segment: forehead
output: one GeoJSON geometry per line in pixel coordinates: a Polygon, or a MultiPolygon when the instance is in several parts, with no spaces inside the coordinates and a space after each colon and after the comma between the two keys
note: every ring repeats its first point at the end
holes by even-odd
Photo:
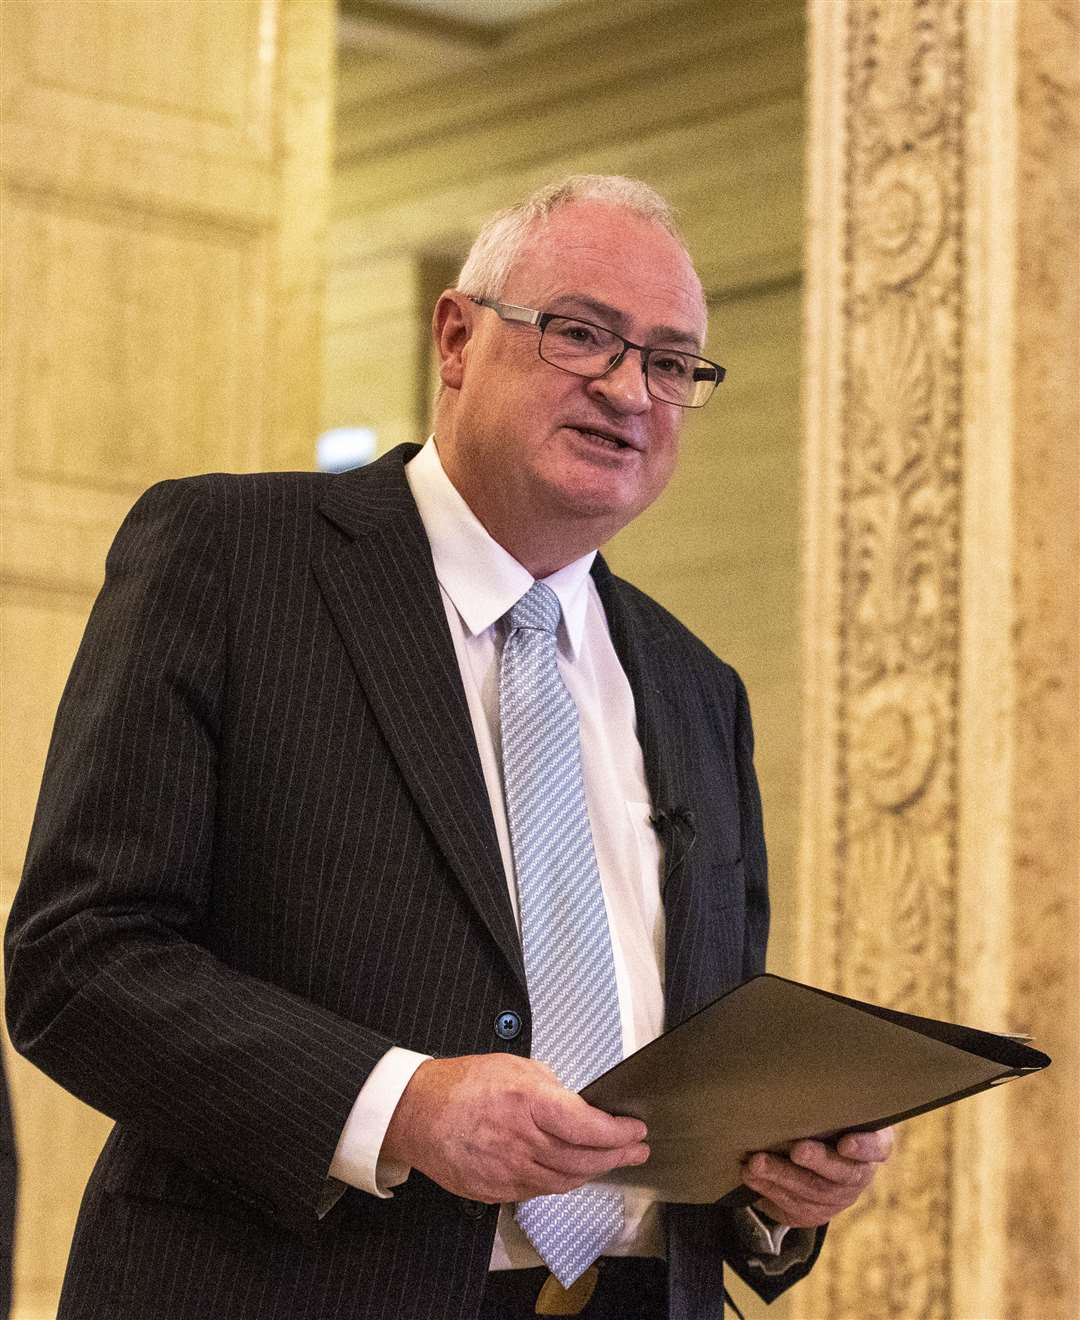
{"type": "Polygon", "coordinates": [[[656,327],[671,327],[704,340],[706,313],[700,282],[682,245],[659,224],[617,207],[599,203],[575,203],[561,208],[531,230],[511,268],[502,295],[502,300],[542,308],[554,301],[581,296],[619,310],[624,324],[612,326],[633,338],[636,334],[645,337],[656,327]]]}

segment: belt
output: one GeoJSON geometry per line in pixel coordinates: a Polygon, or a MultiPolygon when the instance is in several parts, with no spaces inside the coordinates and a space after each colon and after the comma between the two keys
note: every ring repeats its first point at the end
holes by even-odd
{"type": "Polygon", "coordinates": [[[485,1320],[508,1320],[512,1317],[555,1316],[639,1317],[643,1320],[662,1320],[666,1313],[667,1262],[653,1258],[627,1257],[602,1257],[568,1289],[564,1289],[555,1277],[543,1268],[492,1271],[488,1276],[480,1315],[485,1320]]]}

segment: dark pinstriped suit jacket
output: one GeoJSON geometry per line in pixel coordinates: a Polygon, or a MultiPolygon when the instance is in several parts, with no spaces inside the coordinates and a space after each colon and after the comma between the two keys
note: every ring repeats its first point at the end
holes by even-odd
{"type": "MultiPolygon", "coordinates": [[[[392,1042],[443,1057],[504,1049],[527,1055],[529,1032],[506,1044],[493,1031],[500,1009],[528,1010],[522,958],[472,729],[425,535],[401,469],[416,447],[405,446],[358,473],[203,477],[155,486],[124,522],[58,714],[25,873],[8,928],[8,1015],[15,1044],[61,1084],[117,1121],[85,1193],[65,1285],[60,1316],[261,1320],[473,1317],[485,1278],[497,1211],[456,1198],[417,1173],[387,1201],[349,1190],[321,1221],[317,1213],[327,1170],[350,1106],[374,1065],[392,1042]]],[[[698,841],[666,884],[668,1023],[674,1023],[763,966],[767,921],[764,852],[746,696],[738,677],[661,608],[596,562],[595,579],[633,692],[653,802],[696,812],[698,841]]],[[[729,1217],[713,1208],[673,1207],[668,1214],[673,1318],[721,1315],[721,1254],[738,1257],[729,1217]]],[[[807,1269],[753,1285],[771,1297],[807,1269]]]]}

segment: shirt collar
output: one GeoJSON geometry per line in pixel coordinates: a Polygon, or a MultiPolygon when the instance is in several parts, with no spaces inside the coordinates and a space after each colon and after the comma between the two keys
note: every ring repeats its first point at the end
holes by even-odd
{"type": "MultiPolygon", "coordinates": [[[[493,626],[532,586],[533,575],[489,535],[444,471],[434,437],[430,437],[418,454],[405,465],[405,474],[431,546],[436,576],[470,633],[476,635],[493,626]]],[[[569,564],[543,580],[555,593],[561,605],[560,639],[573,659],[580,650],[587,612],[589,572],[596,554],[595,550],[569,564]]]]}

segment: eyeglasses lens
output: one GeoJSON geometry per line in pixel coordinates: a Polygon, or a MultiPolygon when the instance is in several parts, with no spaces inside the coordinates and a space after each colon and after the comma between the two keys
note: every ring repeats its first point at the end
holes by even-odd
{"type": "MultiPolygon", "coordinates": [[[[626,347],[623,339],[610,331],[572,318],[552,317],[543,329],[539,347],[541,357],[550,364],[577,375],[596,378],[604,375],[626,347]]],[[[717,382],[717,371],[707,360],[673,350],[650,352],[646,365],[646,388],[655,398],[685,407],[700,407],[709,399],[717,382]]]]}

